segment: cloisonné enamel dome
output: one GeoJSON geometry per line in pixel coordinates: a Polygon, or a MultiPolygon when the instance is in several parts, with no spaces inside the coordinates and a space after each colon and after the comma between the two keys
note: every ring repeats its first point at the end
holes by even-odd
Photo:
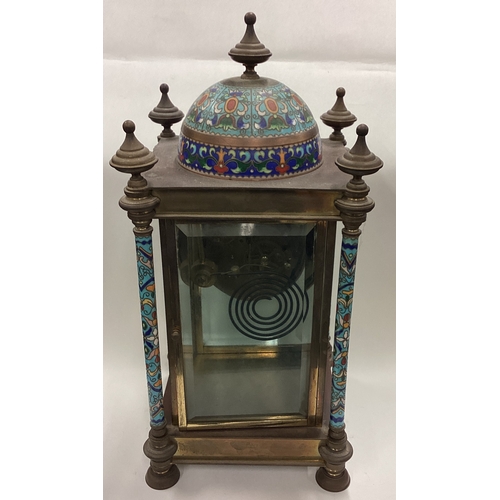
{"type": "Polygon", "coordinates": [[[308,107],[298,95],[286,85],[270,78],[260,77],[254,70],[255,65],[268,59],[272,54],[257,38],[254,31],[255,15],[249,13],[244,17],[248,27],[244,37],[229,53],[232,58],[246,66],[246,70],[241,76],[227,79],[212,85],[197,98],[189,110],[182,125],[179,142],[178,161],[183,167],[198,173],[234,179],[267,179],[301,174],[321,166],[321,142],[317,125],[308,107]]]}

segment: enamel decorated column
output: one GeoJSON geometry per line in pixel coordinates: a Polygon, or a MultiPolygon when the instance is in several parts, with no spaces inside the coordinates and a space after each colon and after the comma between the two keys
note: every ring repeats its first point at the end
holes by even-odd
{"type": "Polygon", "coordinates": [[[148,439],[144,445],[144,453],[150,460],[150,466],[146,474],[146,482],[153,489],[166,489],[177,483],[180,475],[177,466],[172,464],[172,458],[177,449],[177,442],[168,436],[163,401],[163,391],[156,305],[155,282],[153,258],[152,235],[153,229],[151,225],[159,199],[153,196],[148,188],[147,182],[141,174],[154,166],[158,161],[154,154],[141,144],[134,135],[135,124],[128,120],[122,124],[126,137],[121,147],[110,161],[110,165],[119,171],[132,175],[124,191],[125,195],[120,200],[119,204],[122,209],[126,210],[134,225],[142,325],[151,428],[148,439]]]}
{"type": "Polygon", "coordinates": [[[345,490],[351,481],[344,464],[352,457],[353,449],[347,438],[344,421],[345,395],[349,342],[357,252],[361,224],[366,221],[367,213],[373,209],[375,204],[368,196],[369,188],[362,177],[376,172],[383,166],[383,162],[368,149],[365,138],[368,132],[368,127],[362,123],[356,130],[358,137],[356,143],[352,149],[336,160],[337,167],[342,171],[354,177],[347,183],[343,197],[335,202],[343,221],[342,239],[335,324],[333,355],[331,407],[328,438],[326,444],[319,447],[319,453],[325,461],[325,466],[317,470],[316,479],[319,485],[326,490],[336,492],[345,490]]]}

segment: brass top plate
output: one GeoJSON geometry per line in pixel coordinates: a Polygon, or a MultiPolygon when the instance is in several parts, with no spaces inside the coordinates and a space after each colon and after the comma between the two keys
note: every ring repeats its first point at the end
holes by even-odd
{"type": "Polygon", "coordinates": [[[156,145],[153,151],[159,162],[150,170],[144,173],[143,177],[147,179],[149,187],[154,190],[192,190],[208,189],[225,190],[270,190],[274,192],[278,190],[293,191],[334,191],[342,193],[351,177],[340,171],[335,164],[335,159],[346,152],[346,148],[328,139],[322,139],[323,157],[323,166],[302,175],[273,179],[251,180],[221,178],[215,176],[200,175],[182,168],[176,161],[179,136],[169,139],[163,139],[156,145]]]}

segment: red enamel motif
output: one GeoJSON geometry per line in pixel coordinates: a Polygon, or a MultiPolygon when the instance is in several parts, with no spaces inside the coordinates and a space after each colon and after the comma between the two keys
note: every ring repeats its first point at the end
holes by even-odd
{"type": "Polygon", "coordinates": [[[223,164],[225,163],[217,163],[214,167],[214,168],[217,172],[222,174],[223,173],[227,172],[229,169],[228,167],[223,164]]]}
{"type": "Polygon", "coordinates": [[[288,171],[290,167],[286,164],[280,164],[276,167],[276,171],[281,174],[283,174],[287,171],[288,171]]]}
{"type": "Polygon", "coordinates": [[[279,154],[278,152],[280,158],[280,162],[278,166],[277,166],[275,170],[280,174],[283,174],[290,169],[289,165],[286,164],[285,159],[285,153],[282,149],[279,154]]]}
{"type": "Polygon", "coordinates": [[[207,93],[204,93],[200,98],[197,103],[197,106],[201,106],[206,100],[209,97],[207,93]]]}
{"type": "Polygon", "coordinates": [[[270,113],[277,113],[279,108],[275,100],[271,98],[266,98],[264,102],[266,107],[270,113]]]}
{"type": "Polygon", "coordinates": [[[226,101],[225,106],[225,111],[228,113],[232,113],[237,108],[238,104],[238,99],[234,97],[231,97],[226,101]]]}
{"type": "Polygon", "coordinates": [[[302,101],[296,94],[292,94],[292,97],[298,105],[302,107],[304,105],[302,101]]]}
{"type": "Polygon", "coordinates": [[[229,169],[224,163],[224,152],[222,149],[217,152],[218,158],[218,162],[214,167],[214,168],[217,172],[222,174],[228,171],[229,169]]]}

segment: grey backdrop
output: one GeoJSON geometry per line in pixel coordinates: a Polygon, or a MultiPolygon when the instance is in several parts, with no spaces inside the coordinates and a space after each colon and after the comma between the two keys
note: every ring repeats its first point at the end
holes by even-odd
{"type": "MultiPolygon", "coordinates": [[[[320,499],[333,497],[315,484],[315,468],[223,466],[182,466],[180,483],[166,493],[148,489],[143,478],[149,462],[141,451],[149,427],[132,224],[117,204],[128,177],[113,170],[107,163],[123,140],[122,123],[125,119],[135,120],[137,137],[151,150],[161,129],[146,117],[159,100],[159,83],[169,83],[173,102],[185,112],[204,88],[226,77],[240,74],[240,68],[226,54],[240,39],[244,31],[243,15],[250,10],[257,14],[256,32],[262,41],[274,55],[258,72],[288,84],[306,101],[316,118],[324,138],[331,131],[320,122],[319,116],[333,105],[337,86],[346,87],[346,103],[359,122],[369,125],[368,146],[385,161],[384,169],[367,179],[376,205],[363,229],[358,261],[353,314],[346,408],[346,427],[355,454],[347,465],[353,479],[349,490],[334,496],[339,499],[395,499],[395,2],[391,0],[325,0],[276,2],[216,0],[211,2],[151,0],[147,2],[108,0],[104,2],[104,327],[104,499],[200,498],[209,500],[225,496],[236,499],[320,499]]],[[[164,377],[168,372],[165,353],[164,309],[158,304],[164,377]]],[[[355,125],[345,132],[349,147],[354,144],[355,125]]],[[[155,239],[155,262],[158,272],[161,264],[155,239]]],[[[162,297],[162,285],[158,278],[158,297],[162,297]]]]}

